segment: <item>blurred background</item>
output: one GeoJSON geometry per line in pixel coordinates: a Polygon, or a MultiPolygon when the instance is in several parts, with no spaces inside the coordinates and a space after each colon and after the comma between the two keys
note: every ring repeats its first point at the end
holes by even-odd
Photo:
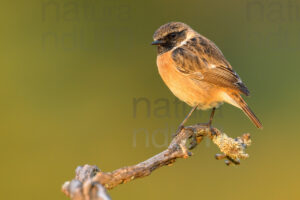
{"type": "MultiPolygon", "coordinates": [[[[241,111],[227,104],[217,110],[214,125],[233,137],[249,132],[252,136],[253,144],[247,151],[251,156],[236,167],[227,167],[224,162],[215,160],[214,155],[220,151],[207,139],[193,151],[195,155],[186,160],[180,160],[171,167],[164,167],[156,171],[151,176],[117,187],[109,192],[113,199],[270,199],[300,199],[299,184],[299,143],[300,135],[297,127],[300,96],[299,92],[300,14],[300,1],[268,0],[214,1],[204,0],[178,1],[157,0],[149,1],[127,0],[32,0],[28,1],[3,1],[0,10],[1,29],[0,34],[0,88],[1,94],[0,147],[1,199],[67,199],[61,191],[63,182],[73,179],[76,166],[87,164],[97,165],[102,171],[111,171],[120,167],[136,164],[164,150],[170,141],[171,135],[190,108],[176,100],[158,75],[156,64],[156,48],[150,45],[154,31],[161,25],[170,21],[183,21],[216,43],[251,91],[251,97],[245,99],[263,123],[264,130],[257,130],[241,111]]],[[[210,112],[198,111],[188,123],[207,122],[210,112]]]]}

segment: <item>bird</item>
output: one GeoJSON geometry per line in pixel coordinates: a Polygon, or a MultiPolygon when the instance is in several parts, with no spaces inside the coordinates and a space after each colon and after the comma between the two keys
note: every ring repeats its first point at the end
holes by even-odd
{"type": "Polygon", "coordinates": [[[224,103],[230,104],[240,109],[244,112],[257,128],[262,129],[262,124],[244,100],[241,95],[249,96],[250,92],[239,76],[234,70],[221,51],[212,41],[197,32],[185,23],[179,22],[169,22],[159,27],[155,32],[153,36],[153,41],[151,44],[157,46],[157,57],[156,61],[159,73],[163,81],[175,96],[193,108],[185,118],[180,125],[178,131],[183,129],[184,125],[195,110],[198,109],[203,110],[212,109],[209,121],[206,125],[212,129],[212,123],[216,108],[220,106],[224,103]]]}

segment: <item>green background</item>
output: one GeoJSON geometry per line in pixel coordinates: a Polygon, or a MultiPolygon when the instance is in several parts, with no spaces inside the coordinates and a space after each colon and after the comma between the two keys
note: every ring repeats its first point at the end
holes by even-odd
{"type": "MultiPolygon", "coordinates": [[[[255,128],[239,109],[226,105],[217,111],[214,125],[233,137],[249,131],[252,135],[253,144],[247,151],[251,157],[236,167],[227,167],[224,162],[215,160],[214,155],[220,151],[209,141],[204,141],[194,152],[194,156],[186,160],[180,160],[171,167],[164,167],[154,172],[151,176],[122,185],[109,192],[113,199],[296,199],[300,199],[299,184],[300,155],[299,142],[299,104],[300,1],[270,0],[228,0],[160,1],[117,0],[113,1],[95,0],[33,0],[29,1],[2,1],[0,11],[1,28],[0,35],[0,90],[1,94],[0,103],[0,153],[1,199],[68,199],[60,192],[62,183],[73,178],[76,165],[94,164],[104,171],[111,171],[120,167],[137,163],[144,160],[166,148],[172,132],[188,111],[188,107],[176,114],[174,97],[164,84],[158,74],[156,64],[156,49],[150,45],[154,31],[161,25],[170,21],[183,21],[216,43],[251,91],[251,97],[246,100],[264,124],[262,131],[255,128]],[[146,98],[147,103],[138,104],[135,114],[134,99],[146,98]],[[167,102],[170,113],[167,117],[164,109],[160,109],[167,102]],[[150,116],[147,109],[146,105],[150,106],[150,116]]],[[[207,121],[210,112],[198,111],[188,124],[207,121]]]]}

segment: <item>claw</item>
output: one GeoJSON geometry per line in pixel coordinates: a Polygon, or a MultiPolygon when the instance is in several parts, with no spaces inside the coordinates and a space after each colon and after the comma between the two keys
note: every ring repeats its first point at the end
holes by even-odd
{"type": "Polygon", "coordinates": [[[184,125],[181,124],[178,128],[175,134],[172,135],[172,138],[174,138],[184,129],[184,125]]]}
{"type": "Polygon", "coordinates": [[[180,133],[184,128],[184,125],[180,125],[177,130],[176,133],[180,133]]]}

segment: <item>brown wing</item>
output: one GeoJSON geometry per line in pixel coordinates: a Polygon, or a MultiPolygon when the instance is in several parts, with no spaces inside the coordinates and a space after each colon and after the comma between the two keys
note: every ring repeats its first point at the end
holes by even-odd
{"type": "Polygon", "coordinates": [[[249,95],[249,91],[245,85],[242,82],[238,74],[234,71],[229,63],[225,58],[222,53],[214,43],[210,41],[206,38],[202,36],[198,36],[191,39],[184,45],[175,49],[172,53],[172,58],[176,64],[177,70],[189,76],[193,79],[209,82],[210,83],[221,87],[230,88],[246,95],[249,95]]]}

